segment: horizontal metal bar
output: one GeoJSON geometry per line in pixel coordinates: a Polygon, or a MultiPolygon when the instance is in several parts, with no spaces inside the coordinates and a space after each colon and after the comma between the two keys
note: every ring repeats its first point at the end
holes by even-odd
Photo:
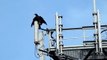
{"type": "MultiPolygon", "coordinates": [[[[93,45],[87,46],[89,45],[85,46],[83,45],[79,45],[77,46],[65,46],[63,47],[63,51],[66,50],[72,50],[85,49],[92,49],[96,47],[93,45]]],[[[105,45],[103,45],[102,48],[107,48],[107,44],[105,45]]],[[[50,48],[51,51],[54,51],[56,49],[54,48],[50,48]]]]}
{"type": "MultiPolygon", "coordinates": [[[[94,29],[94,26],[81,26],[83,27],[71,28],[62,28],[62,30],[80,30],[84,29],[85,30],[89,30],[94,29]]],[[[40,30],[49,31],[56,31],[56,29],[42,29],[40,30]]],[[[107,25],[101,25],[101,28],[106,27],[107,27],[107,25]]]]}

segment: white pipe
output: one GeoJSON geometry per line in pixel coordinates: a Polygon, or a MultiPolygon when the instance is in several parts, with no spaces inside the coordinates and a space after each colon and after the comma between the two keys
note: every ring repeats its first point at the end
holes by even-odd
{"type": "Polygon", "coordinates": [[[63,40],[62,35],[62,22],[61,18],[63,17],[59,16],[59,34],[60,46],[60,53],[62,54],[63,53],[62,48],[63,50],[63,43],[62,38],[63,40]]]}
{"type": "Polygon", "coordinates": [[[95,13],[96,11],[96,0],[93,0],[93,9],[95,13]]]}
{"type": "Polygon", "coordinates": [[[99,37],[98,41],[99,39],[99,45],[100,51],[102,54],[102,44],[101,33],[101,29],[100,18],[100,14],[98,9],[97,13],[98,11],[98,33],[99,37]]]}
{"type": "Polygon", "coordinates": [[[39,37],[39,26],[37,21],[34,21],[34,43],[37,44],[39,40],[38,41],[39,37]]]}
{"type": "MultiPolygon", "coordinates": [[[[50,30],[48,35],[49,39],[49,49],[52,47],[51,41],[52,41],[51,35],[51,31],[50,30]]],[[[51,50],[49,50],[49,51],[50,51],[51,50]]]]}
{"type": "MultiPolygon", "coordinates": [[[[40,44],[36,47],[38,47],[38,49],[44,50],[44,34],[42,30],[40,33],[39,31],[39,37],[40,35],[39,40],[40,44]]],[[[40,60],[45,60],[45,57],[44,52],[40,51],[37,52],[40,54],[40,60]]]]}
{"type": "Polygon", "coordinates": [[[95,32],[95,37],[94,35],[95,39],[96,42],[95,43],[96,52],[97,54],[99,50],[98,47],[99,49],[98,42],[98,30],[97,25],[98,27],[97,22],[98,24],[97,19],[98,21],[97,17],[96,4],[96,0],[93,0],[93,7],[94,13],[93,11],[94,20],[95,32]]]}
{"type": "Polygon", "coordinates": [[[56,43],[57,41],[56,45],[58,50],[59,50],[59,23],[58,18],[58,14],[57,11],[55,17],[56,25],[55,23],[56,27],[56,43]]]}

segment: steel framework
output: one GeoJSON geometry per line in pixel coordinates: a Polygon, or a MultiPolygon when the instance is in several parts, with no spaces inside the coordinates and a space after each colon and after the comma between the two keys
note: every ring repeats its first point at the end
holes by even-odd
{"type": "Polygon", "coordinates": [[[107,42],[106,38],[105,40],[102,40],[101,36],[103,32],[107,31],[107,25],[101,25],[100,22],[100,14],[98,9],[97,11],[96,4],[96,0],[93,0],[93,12],[92,14],[94,18],[93,25],[94,26],[85,26],[74,28],[63,28],[62,20],[63,16],[62,16],[57,13],[56,13],[55,17],[56,25],[55,23],[56,28],[54,29],[43,29],[39,30],[38,27],[38,23],[39,22],[35,21],[34,26],[34,41],[35,45],[37,48],[37,53],[39,54],[40,60],[45,60],[45,54],[49,56],[54,60],[100,60],[107,59],[107,42]],[[65,30],[94,30],[94,35],[93,33],[94,39],[91,41],[85,41],[85,36],[84,38],[83,45],[73,46],[65,46],[63,42],[63,31],[65,30]],[[47,34],[49,38],[49,48],[44,48],[44,31],[48,33],[47,34]],[[54,31],[56,33],[56,37],[55,39],[52,35],[54,31]]]}

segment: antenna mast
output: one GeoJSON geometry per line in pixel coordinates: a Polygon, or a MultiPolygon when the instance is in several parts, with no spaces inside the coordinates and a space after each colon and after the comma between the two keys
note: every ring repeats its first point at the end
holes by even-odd
{"type": "Polygon", "coordinates": [[[93,24],[95,29],[94,38],[95,36],[95,43],[96,53],[100,53],[98,52],[102,53],[102,44],[101,40],[102,42],[101,37],[101,27],[99,19],[100,15],[99,17],[99,10],[97,10],[96,5],[96,0],[93,0],[93,10],[94,10],[93,14],[94,20],[93,24]]]}

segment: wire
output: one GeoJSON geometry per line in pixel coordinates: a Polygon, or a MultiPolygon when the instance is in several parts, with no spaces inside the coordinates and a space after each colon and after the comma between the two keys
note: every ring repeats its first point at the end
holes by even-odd
{"type": "Polygon", "coordinates": [[[107,31],[107,29],[103,29],[105,30],[101,31],[102,34],[104,32],[107,31]]]}
{"type": "Polygon", "coordinates": [[[103,39],[107,39],[107,29],[102,30],[101,32],[103,36],[102,35],[103,39]]]}

